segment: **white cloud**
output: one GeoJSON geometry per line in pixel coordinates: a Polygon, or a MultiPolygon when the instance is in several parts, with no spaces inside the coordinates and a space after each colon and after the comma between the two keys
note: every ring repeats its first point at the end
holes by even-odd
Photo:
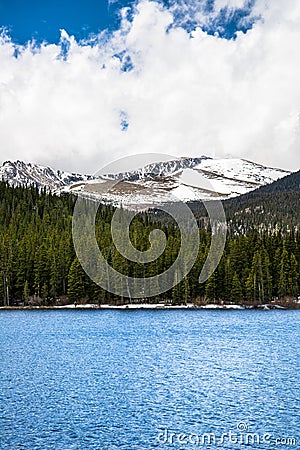
{"type": "Polygon", "coordinates": [[[215,0],[215,4],[214,7],[215,11],[219,11],[224,8],[228,8],[235,9],[239,8],[240,9],[244,8],[245,6],[248,2],[248,0],[215,0]]]}
{"type": "MultiPolygon", "coordinates": [[[[144,1],[138,5],[132,22],[127,21],[125,12],[122,27],[111,37],[99,36],[99,45],[81,45],[63,31],[62,38],[71,41],[67,60],[58,57],[61,53],[60,46],[43,44],[39,50],[26,47],[16,59],[13,55],[15,46],[5,38],[0,42],[0,142],[2,159],[22,159],[48,164],[59,168],[89,172],[94,172],[103,164],[126,154],[149,152],[167,153],[177,155],[228,155],[250,159],[291,169],[299,168],[298,155],[300,140],[300,57],[298,46],[300,39],[300,4],[295,0],[257,0],[253,14],[263,16],[246,34],[239,33],[236,40],[227,40],[208,35],[199,28],[191,36],[180,26],[171,27],[173,15],[157,3],[144,1]],[[116,55],[125,50],[135,68],[127,73],[121,70],[123,63],[116,55]],[[124,116],[129,126],[124,128],[124,116]]],[[[240,7],[244,2],[240,0],[219,0],[215,7],[240,7]]]]}

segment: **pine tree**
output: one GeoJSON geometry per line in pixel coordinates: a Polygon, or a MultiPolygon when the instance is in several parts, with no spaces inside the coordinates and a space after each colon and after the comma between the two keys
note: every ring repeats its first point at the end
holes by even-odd
{"type": "Polygon", "coordinates": [[[182,285],[179,281],[179,274],[177,270],[174,275],[174,281],[172,291],[172,304],[175,305],[180,305],[182,302],[182,285]]]}
{"type": "Polygon", "coordinates": [[[289,291],[289,280],[288,282],[290,268],[289,257],[288,253],[285,247],[284,248],[281,257],[280,268],[279,277],[278,288],[278,292],[279,298],[283,298],[288,295],[289,291]]]}
{"type": "Polygon", "coordinates": [[[268,255],[265,249],[263,247],[261,250],[257,250],[254,255],[252,264],[249,275],[246,282],[246,286],[247,300],[262,303],[271,299],[271,285],[270,264],[268,255]]]}
{"type": "Polygon", "coordinates": [[[237,273],[235,272],[233,276],[232,284],[231,287],[230,298],[232,302],[237,303],[241,302],[243,299],[243,292],[239,277],[237,273]]]}
{"type": "Polygon", "coordinates": [[[214,272],[208,279],[206,282],[205,287],[205,295],[208,299],[214,303],[216,302],[216,295],[217,283],[216,272],[214,272]]]}
{"type": "Polygon", "coordinates": [[[290,270],[288,279],[289,287],[289,293],[292,297],[296,297],[298,295],[299,291],[298,281],[299,273],[298,263],[296,258],[294,254],[292,253],[290,257],[290,270]]]}
{"type": "Polygon", "coordinates": [[[70,300],[75,302],[82,301],[86,296],[85,275],[83,270],[77,258],[75,258],[71,265],[69,272],[68,279],[68,296],[70,300]]]}
{"type": "Polygon", "coordinates": [[[27,304],[29,299],[30,294],[29,289],[29,285],[27,280],[26,279],[24,286],[23,296],[24,304],[27,304]]]}
{"type": "Polygon", "coordinates": [[[298,282],[299,270],[297,261],[295,256],[293,253],[289,256],[287,249],[284,247],[281,258],[280,270],[278,288],[278,293],[280,298],[283,298],[289,296],[293,297],[297,296],[299,287],[298,282]]]}

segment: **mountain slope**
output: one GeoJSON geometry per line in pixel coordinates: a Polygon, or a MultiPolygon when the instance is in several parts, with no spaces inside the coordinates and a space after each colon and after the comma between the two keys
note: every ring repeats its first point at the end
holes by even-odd
{"type": "Polygon", "coordinates": [[[101,182],[88,183],[84,185],[71,187],[71,191],[92,196],[100,196],[103,200],[117,204],[121,203],[125,206],[138,206],[145,209],[159,203],[166,203],[176,201],[196,201],[202,199],[225,199],[241,195],[259,187],[270,183],[291,173],[287,171],[267,167],[241,159],[217,159],[204,156],[197,158],[183,158],[151,164],[136,170],[102,176],[101,182]],[[112,189],[107,182],[114,184],[112,189]]]}
{"type": "Polygon", "coordinates": [[[112,180],[129,181],[133,182],[149,178],[166,177],[178,174],[184,169],[191,169],[200,164],[204,161],[213,159],[206,156],[202,156],[197,158],[188,157],[182,158],[166,161],[160,162],[156,162],[137,169],[125,172],[121,172],[116,174],[106,174],[103,178],[112,180]]]}
{"type": "Polygon", "coordinates": [[[150,164],[135,170],[120,173],[103,175],[98,177],[54,170],[50,168],[20,161],[13,162],[7,161],[0,167],[0,179],[16,186],[33,184],[39,188],[45,188],[50,191],[58,192],[65,191],[84,196],[100,198],[104,202],[136,208],[145,209],[161,203],[167,203],[180,200],[185,202],[190,201],[217,199],[226,199],[247,193],[257,188],[268,184],[291,173],[283,170],[270,168],[248,161],[240,159],[218,159],[205,156],[195,158],[182,158],[150,164]]]}
{"type": "Polygon", "coordinates": [[[258,198],[268,194],[271,194],[287,192],[300,192],[300,170],[287,175],[277,180],[270,184],[262,186],[255,190],[231,201],[232,205],[234,202],[239,203],[245,201],[249,199],[258,198]]]}
{"type": "Polygon", "coordinates": [[[34,185],[39,188],[45,188],[50,191],[56,191],[66,186],[69,186],[74,183],[79,182],[85,182],[92,179],[94,177],[78,174],[65,172],[42,166],[17,160],[14,162],[8,161],[4,162],[2,166],[0,166],[0,180],[7,182],[12,186],[19,186],[34,185]]]}
{"type": "MultiPolygon", "coordinates": [[[[280,230],[284,232],[292,230],[300,230],[300,170],[274,182],[240,196],[226,200],[223,203],[226,214],[228,227],[231,232],[235,234],[247,233],[250,230],[256,229],[262,231],[267,231],[272,233],[280,230]]],[[[190,206],[200,223],[205,223],[201,220],[207,215],[204,205],[200,202],[191,202],[190,206]]]]}
{"type": "Polygon", "coordinates": [[[300,229],[300,170],[279,180],[267,186],[263,186],[256,190],[248,193],[237,198],[231,199],[224,202],[227,218],[233,229],[239,230],[243,229],[245,230],[254,227],[263,230],[274,231],[279,229],[287,231],[300,229]]]}

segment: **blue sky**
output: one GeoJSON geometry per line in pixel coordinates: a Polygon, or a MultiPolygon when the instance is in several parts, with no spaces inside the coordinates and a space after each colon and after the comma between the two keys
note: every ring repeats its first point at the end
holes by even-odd
{"type": "Polygon", "coordinates": [[[143,153],[165,153],[176,156],[213,156],[245,158],[265,164],[293,170],[299,168],[300,126],[300,0],[138,0],[133,4],[126,0],[108,3],[101,0],[0,0],[0,26],[8,31],[0,35],[0,146],[2,159],[19,159],[47,165],[59,169],[90,173],[121,156],[143,153]],[[40,45],[32,45],[30,39],[36,39],[40,45]],[[125,14],[124,6],[131,6],[125,14]]]}
{"type": "MultiPolygon", "coordinates": [[[[119,10],[123,7],[131,6],[135,3],[131,0],[124,0],[113,2],[108,2],[104,0],[26,0],[0,0],[0,26],[6,28],[14,43],[23,44],[33,39],[39,42],[44,41],[51,43],[57,43],[60,38],[60,29],[65,29],[70,35],[74,35],[77,40],[86,39],[92,34],[97,34],[101,31],[107,29],[111,31],[117,29],[120,23],[119,10]]],[[[237,30],[245,31],[252,26],[252,21],[241,24],[241,20],[249,15],[253,1],[248,1],[243,8],[237,8],[228,15],[225,8],[204,27],[211,35],[217,31],[225,38],[232,38],[237,30]]],[[[197,22],[191,13],[201,4],[204,10],[208,12],[212,9],[214,4],[213,0],[205,0],[178,2],[171,0],[161,0],[165,7],[172,9],[176,20],[189,31],[195,28],[197,22]],[[185,8],[181,8],[184,2],[185,8]]]]}
{"type": "Polygon", "coordinates": [[[68,30],[69,34],[74,34],[78,39],[86,37],[90,33],[96,33],[105,28],[110,27],[114,24],[115,20],[114,8],[110,7],[106,1],[102,0],[30,0],[26,1],[22,0],[0,0],[0,20],[2,26],[7,27],[14,41],[22,44],[34,38],[40,41],[45,40],[49,42],[58,42],[60,35],[59,30],[62,28],[68,30]]]}

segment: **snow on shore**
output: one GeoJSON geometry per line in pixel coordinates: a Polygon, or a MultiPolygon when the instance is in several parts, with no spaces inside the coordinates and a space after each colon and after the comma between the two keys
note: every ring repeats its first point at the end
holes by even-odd
{"type": "Polygon", "coordinates": [[[228,309],[240,310],[245,309],[243,306],[237,305],[224,305],[208,304],[204,306],[196,306],[191,303],[184,305],[174,305],[154,304],[142,303],[140,304],[133,304],[121,305],[119,306],[106,304],[100,305],[100,307],[96,304],[92,304],[76,305],[72,304],[63,306],[54,306],[55,309],[112,309],[116,310],[139,309],[185,309],[219,309],[223,310],[228,309]]]}
{"type": "Polygon", "coordinates": [[[132,304],[118,305],[120,306],[105,304],[101,305],[89,303],[91,304],[74,304],[55,306],[1,306],[0,310],[15,310],[52,309],[63,310],[67,309],[76,310],[133,310],[183,310],[187,309],[198,310],[236,310],[257,309],[261,310],[282,309],[286,309],[285,307],[274,304],[269,304],[254,306],[255,305],[245,306],[234,304],[225,304],[221,305],[219,304],[195,305],[191,303],[184,305],[176,305],[152,304],[146,303],[142,304],[132,304]]]}

